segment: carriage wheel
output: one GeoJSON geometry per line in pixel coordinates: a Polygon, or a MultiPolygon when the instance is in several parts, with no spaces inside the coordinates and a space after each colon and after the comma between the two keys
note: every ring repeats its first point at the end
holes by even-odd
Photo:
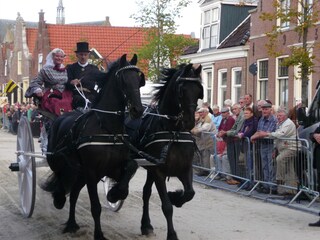
{"type": "Polygon", "coordinates": [[[34,208],[35,201],[36,187],[36,171],[35,158],[30,156],[25,156],[22,152],[30,153],[34,153],[34,145],[33,138],[30,125],[26,117],[21,117],[18,128],[17,135],[17,150],[18,152],[17,157],[17,161],[19,164],[18,180],[19,186],[19,191],[21,206],[22,213],[24,217],[28,218],[32,216],[34,208]]]}
{"type": "Polygon", "coordinates": [[[107,194],[108,192],[113,186],[116,182],[112,179],[107,177],[105,177],[102,179],[103,183],[105,192],[106,200],[106,205],[105,203],[106,208],[110,209],[111,211],[116,212],[120,210],[124,202],[124,200],[120,200],[115,203],[112,203],[107,200],[107,194]]]}

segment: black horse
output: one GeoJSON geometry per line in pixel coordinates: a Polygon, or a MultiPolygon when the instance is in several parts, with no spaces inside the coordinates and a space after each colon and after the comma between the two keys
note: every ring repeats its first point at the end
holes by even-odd
{"type": "Polygon", "coordinates": [[[143,213],[141,221],[141,231],[143,235],[147,235],[153,232],[153,228],[150,221],[149,212],[149,200],[151,195],[153,182],[155,184],[162,202],[162,210],[167,221],[167,239],[173,240],[178,239],[172,223],[173,205],[180,207],[186,202],[191,200],[195,193],[193,187],[193,170],[192,166],[193,156],[196,148],[193,137],[191,136],[190,131],[195,125],[195,119],[194,114],[196,110],[198,99],[203,99],[203,89],[200,76],[201,70],[201,65],[196,68],[191,64],[187,64],[175,69],[164,69],[162,73],[165,84],[159,88],[154,97],[155,102],[158,102],[157,106],[152,109],[142,120],[139,139],[140,148],[147,153],[163,162],[154,166],[147,166],[147,178],[143,190],[143,213]],[[167,177],[177,177],[183,184],[185,190],[179,190],[175,192],[167,192],[166,184],[165,182],[167,177]]]}
{"type": "Polygon", "coordinates": [[[118,183],[114,188],[109,191],[108,200],[115,201],[126,198],[128,194],[128,185],[129,181],[137,169],[137,163],[129,157],[129,148],[123,142],[128,137],[124,132],[124,124],[125,110],[127,106],[131,118],[139,118],[143,112],[139,88],[145,84],[144,75],[136,66],[137,60],[136,54],[129,63],[124,55],[112,64],[107,73],[99,73],[95,77],[101,88],[97,99],[89,113],[81,114],[74,112],[65,114],[55,120],[50,128],[49,135],[47,161],[53,173],[43,185],[43,189],[52,193],[55,207],[59,209],[63,209],[66,199],[66,195],[70,192],[70,208],[69,217],[64,232],[74,232],[80,229],[75,219],[75,210],[77,199],[82,188],[87,185],[91,206],[91,211],[95,224],[94,239],[105,239],[101,227],[100,221],[101,207],[97,190],[97,183],[105,176],[115,179],[118,183]]]}

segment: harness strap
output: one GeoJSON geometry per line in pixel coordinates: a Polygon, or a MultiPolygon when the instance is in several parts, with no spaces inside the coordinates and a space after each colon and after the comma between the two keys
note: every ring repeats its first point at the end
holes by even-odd
{"type": "Polygon", "coordinates": [[[122,145],[124,144],[122,139],[125,139],[129,137],[127,134],[99,134],[101,135],[86,136],[79,138],[79,139],[76,144],[76,148],[78,149],[82,148],[86,146],[93,145],[101,145],[99,146],[106,145],[122,145]]]}
{"type": "Polygon", "coordinates": [[[158,159],[138,149],[133,145],[126,139],[123,138],[122,140],[125,145],[131,150],[135,153],[144,158],[148,161],[156,165],[159,165],[164,163],[164,161],[160,159],[158,159]]]}
{"type": "Polygon", "coordinates": [[[161,142],[170,143],[174,142],[181,143],[190,143],[195,144],[193,136],[188,132],[180,132],[172,131],[174,132],[166,131],[160,131],[162,132],[157,132],[150,135],[146,138],[146,144],[144,144],[144,148],[148,147],[153,144],[161,142]]]}

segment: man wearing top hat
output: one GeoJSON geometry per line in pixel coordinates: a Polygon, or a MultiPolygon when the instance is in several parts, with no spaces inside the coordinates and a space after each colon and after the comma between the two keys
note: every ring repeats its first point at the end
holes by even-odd
{"type": "Polygon", "coordinates": [[[99,72],[98,68],[94,65],[88,63],[90,53],[89,46],[88,42],[78,42],[76,52],[77,62],[74,63],[67,66],[68,82],[67,86],[73,90],[73,96],[72,107],[75,109],[82,109],[89,106],[93,102],[97,95],[96,83],[93,77],[95,73],[99,72]],[[84,99],[78,91],[82,92],[90,102],[84,99]],[[77,90],[75,86],[79,89],[77,90]]]}

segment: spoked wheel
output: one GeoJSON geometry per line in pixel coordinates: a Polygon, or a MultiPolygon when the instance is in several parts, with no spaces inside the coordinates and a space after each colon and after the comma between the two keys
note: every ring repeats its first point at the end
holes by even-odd
{"type": "Polygon", "coordinates": [[[116,212],[120,210],[124,202],[124,200],[120,200],[115,203],[112,203],[107,200],[107,195],[109,190],[113,187],[116,182],[112,179],[107,177],[104,177],[102,180],[104,187],[106,199],[106,205],[105,203],[106,208],[110,209],[111,211],[116,212]]]}
{"type": "Polygon", "coordinates": [[[17,162],[19,165],[18,179],[19,187],[19,191],[21,206],[22,213],[24,217],[28,218],[32,216],[34,208],[35,203],[36,185],[36,172],[35,157],[27,156],[23,153],[34,153],[34,145],[33,138],[30,125],[26,117],[21,117],[18,128],[17,135],[17,162]]]}

